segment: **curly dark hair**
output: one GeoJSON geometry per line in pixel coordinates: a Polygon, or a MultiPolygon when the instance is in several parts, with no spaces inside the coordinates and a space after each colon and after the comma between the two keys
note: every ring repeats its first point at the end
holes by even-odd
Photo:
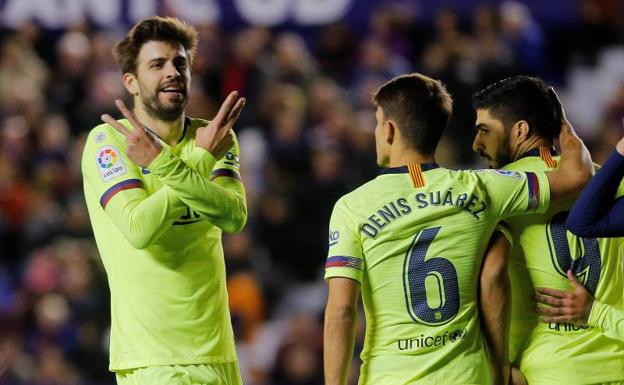
{"type": "Polygon", "coordinates": [[[562,114],[560,104],[550,89],[548,85],[538,78],[527,76],[514,76],[492,84],[474,94],[473,99],[473,105],[475,109],[487,109],[493,117],[502,121],[505,129],[509,129],[518,121],[525,120],[537,136],[551,140],[557,137],[560,133],[562,114]]]}
{"type": "Polygon", "coordinates": [[[117,43],[113,49],[113,55],[118,66],[123,73],[136,73],[136,60],[142,45],[149,41],[168,41],[180,43],[185,49],[188,55],[189,64],[191,64],[196,53],[198,42],[198,33],[195,28],[177,18],[153,16],[142,20],[135,25],[122,40],[117,43]]]}

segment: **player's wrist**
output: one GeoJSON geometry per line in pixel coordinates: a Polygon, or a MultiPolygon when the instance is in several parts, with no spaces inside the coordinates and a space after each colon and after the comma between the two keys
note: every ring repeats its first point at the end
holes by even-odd
{"type": "Polygon", "coordinates": [[[507,365],[495,366],[491,369],[492,384],[497,385],[506,385],[510,383],[511,377],[511,367],[508,363],[507,365]]]}
{"type": "Polygon", "coordinates": [[[144,165],[139,165],[142,167],[147,169],[162,152],[162,148],[161,146],[157,146],[152,149],[144,165]]]}
{"type": "Polygon", "coordinates": [[[202,149],[207,152],[211,155],[216,159],[218,159],[216,155],[217,151],[217,146],[213,143],[206,143],[199,141],[200,142],[196,142],[196,146],[202,149]]]}
{"type": "Polygon", "coordinates": [[[171,153],[163,148],[161,147],[159,151],[155,157],[151,160],[147,166],[143,167],[154,173],[171,159],[171,153]]]}

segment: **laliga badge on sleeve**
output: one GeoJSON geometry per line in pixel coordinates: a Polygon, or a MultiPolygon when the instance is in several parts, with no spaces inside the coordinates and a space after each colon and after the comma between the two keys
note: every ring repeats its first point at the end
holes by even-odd
{"type": "Polygon", "coordinates": [[[128,172],[119,153],[119,151],[113,146],[108,145],[100,148],[96,154],[96,164],[100,174],[104,182],[107,182],[120,176],[128,172]]]}

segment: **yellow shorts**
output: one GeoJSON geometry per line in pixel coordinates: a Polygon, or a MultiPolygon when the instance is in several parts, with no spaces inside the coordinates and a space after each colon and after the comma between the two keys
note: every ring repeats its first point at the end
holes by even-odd
{"type": "Polygon", "coordinates": [[[239,367],[237,362],[217,364],[184,365],[162,366],[153,366],[121,371],[116,372],[117,385],[242,385],[239,367]]]}

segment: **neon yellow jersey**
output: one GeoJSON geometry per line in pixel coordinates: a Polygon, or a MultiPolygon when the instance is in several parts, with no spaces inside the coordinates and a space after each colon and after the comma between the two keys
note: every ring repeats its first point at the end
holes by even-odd
{"type": "MultiPolygon", "coordinates": [[[[222,231],[238,231],[246,220],[245,191],[238,175],[238,144],[231,149],[225,157],[217,162],[211,154],[195,145],[195,131],[206,121],[186,119],[183,136],[174,148],[162,142],[163,150],[147,169],[142,169],[130,161],[126,154],[126,139],[108,124],[95,127],[88,136],[82,159],[85,197],[98,248],[107,273],[111,294],[111,316],[110,369],[114,371],[157,365],[176,365],[232,362],[237,360],[228,306],[223,253],[221,242],[222,231]]],[[[123,119],[121,123],[131,130],[129,123],[123,119]]]]}
{"type": "Polygon", "coordinates": [[[336,204],[330,221],[329,248],[325,278],[344,277],[356,280],[360,283],[366,318],[366,334],[359,385],[455,384],[484,384],[489,382],[489,369],[479,324],[477,294],[481,263],[490,238],[500,219],[529,212],[544,211],[549,202],[550,192],[545,173],[521,173],[496,170],[454,171],[439,167],[434,163],[386,169],[383,174],[343,197],[336,204]]]}
{"type": "MultiPolygon", "coordinates": [[[[535,287],[545,287],[563,290],[571,290],[565,273],[571,268],[596,299],[617,309],[622,309],[624,287],[621,254],[624,239],[618,238],[584,239],[576,237],[566,230],[564,223],[573,201],[558,207],[551,207],[545,214],[516,217],[509,220],[514,240],[509,266],[512,286],[512,320],[510,342],[511,358],[521,369],[530,384],[591,384],[624,380],[624,342],[608,338],[597,328],[561,323],[542,324],[533,310],[535,304],[531,298],[535,293],[535,287]]],[[[524,157],[504,168],[508,170],[543,171],[556,168],[557,162],[546,147],[529,151],[524,157]]]]}
{"type": "Polygon", "coordinates": [[[624,341],[624,311],[602,303],[594,298],[592,307],[587,324],[594,327],[599,328],[604,335],[615,340],[624,341]]]}

